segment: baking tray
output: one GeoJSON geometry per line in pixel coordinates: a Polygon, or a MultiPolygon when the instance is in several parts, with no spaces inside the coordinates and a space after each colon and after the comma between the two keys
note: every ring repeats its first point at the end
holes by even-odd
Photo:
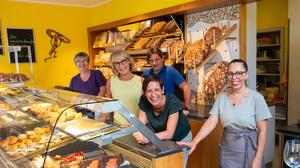
{"type": "Polygon", "coordinates": [[[111,125],[95,120],[87,118],[79,118],[81,119],[77,119],[59,124],[57,127],[64,132],[71,135],[76,137],[81,136],[102,130],[111,126],[111,125]]]}

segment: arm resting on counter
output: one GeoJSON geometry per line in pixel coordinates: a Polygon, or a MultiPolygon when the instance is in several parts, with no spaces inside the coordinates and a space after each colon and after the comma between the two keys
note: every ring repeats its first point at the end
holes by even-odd
{"type": "Polygon", "coordinates": [[[177,113],[174,113],[170,115],[169,116],[167,121],[167,125],[166,130],[155,134],[160,140],[169,140],[173,138],[176,128],[178,121],[179,116],[179,112],[175,112],[177,113]]]}

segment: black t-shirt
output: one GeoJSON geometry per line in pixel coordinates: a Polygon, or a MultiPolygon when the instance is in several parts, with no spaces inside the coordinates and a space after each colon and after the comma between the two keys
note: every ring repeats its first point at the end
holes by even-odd
{"type": "Polygon", "coordinates": [[[172,94],[166,94],[166,101],[165,105],[163,109],[163,112],[156,116],[155,115],[152,108],[152,105],[150,104],[145,96],[141,96],[139,103],[139,108],[146,113],[150,126],[152,127],[155,133],[161,132],[166,130],[167,124],[168,119],[169,115],[173,114],[177,112],[179,113],[178,123],[177,124],[175,132],[173,136],[172,141],[178,141],[182,140],[185,136],[187,136],[190,130],[191,130],[187,117],[183,114],[182,109],[183,109],[182,104],[177,97],[172,94]]]}

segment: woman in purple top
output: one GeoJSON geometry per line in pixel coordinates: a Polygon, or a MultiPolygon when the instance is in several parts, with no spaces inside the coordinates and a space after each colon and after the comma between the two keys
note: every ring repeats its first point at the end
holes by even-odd
{"type": "Polygon", "coordinates": [[[74,60],[76,66],[79,71],[79,74],[78,74],[72,78],[70,84],[70,88],[74,91],[86,94],[98,96],[104,96],[105,94],[105,90],[106,80],[101,71],[88,69],[89,60],[89,56],[84,52],[80,52],[75,55],[74,60]]]}

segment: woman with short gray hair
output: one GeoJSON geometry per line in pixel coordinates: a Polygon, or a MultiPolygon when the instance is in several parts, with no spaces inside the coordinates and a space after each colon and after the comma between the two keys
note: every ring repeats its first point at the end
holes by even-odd
{"type": "Polygon", "coordinates": [[[78,52],[74,57],[74,62],[76,66],[76,67],[79,71],[79,74],[78,74],[71,79],[70,85],[70,89],[74,91],[86,94],[98,96],[104,96],[105,94],[105,90],[106,80],[101,71],[97,70],[91,70],[88,68],[89,62],[89,57],[87,53],[83,52],[78,52]]]}

